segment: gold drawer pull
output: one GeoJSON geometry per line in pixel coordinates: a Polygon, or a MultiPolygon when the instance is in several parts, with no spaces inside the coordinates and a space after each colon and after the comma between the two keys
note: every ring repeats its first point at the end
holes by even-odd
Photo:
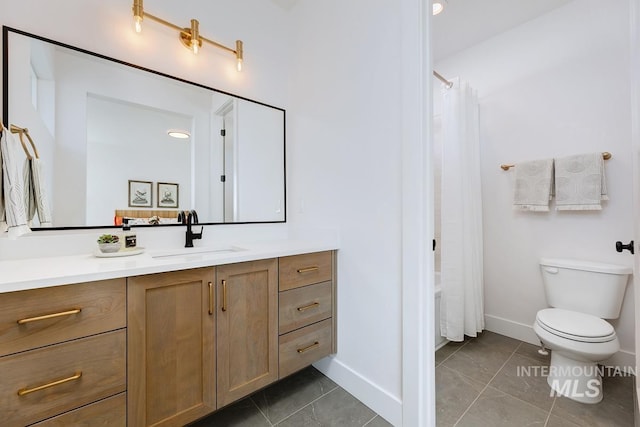
{"type": "Polygon", "coordinates": [[[26,388],[20,389],[17,393],[20,397],[37,391],[43,390],[48,388],[66,383],[72,381],[80,379],[82,375],[82,372],[77,372],[73,376],[55,381],[42,385],[31,388],[26,388]]]}
{"type": "Polygon", "coordinates": [[[223,279],[222,282],[222,289],[223,295],[222,300],[223,298],[221,310],[224,312],[228,311],[227,310],[227,287],[226,280],[223,279]]]}
{"type": "Polygon", "coordinates": [[[214,311],[213,304],[213,284],[212,282],[208,282],[208,292],[209,290],[208,299],[208,313],[209,315],[213,315],[213,309],[214,311]]]}
{"type": "Polygon", "coordinates": [[[310,267],[306,267],[298,269],[297,270],[298,273],[305,273],[319,270],[319,267],[317,266],[308,266],[310,267]]]}
{"type": "Polygon", "coordinates": [[[320,303],[316,302],[313,303],[305,306],[299,307],[298,306],[297,311],[302,312],[312,308],[314,308],[320,305],[320,303]]]}
{"type": "Polygon", "coordinates": [[[318,346],[319,346],[319,342],[317,341],[312,344],[306,347],[299,349],[297,349],[297,353],[301,354],[306,352],[318,346]]]}
{"type": "Polygon", "coordinates": [[[80,313],[82,309],[71,309],[71,310],[50,314],[34,317],[21,319],[16,322],[21,325],[32,322],[61,317],[80,313]]]}

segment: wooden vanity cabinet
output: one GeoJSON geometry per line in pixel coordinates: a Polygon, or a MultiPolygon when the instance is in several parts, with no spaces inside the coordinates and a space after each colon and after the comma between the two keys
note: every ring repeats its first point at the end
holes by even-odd
{"type": "Polygon", "coordinates": [[[86,406],[68,412],[32,425],[34,427],[46,427],[91,426],[126,427],[126,393],[122,393],[86,406]]]}
{"type": "Polygon", "coordinates": [[[269,259],[220,266],[216,268],[217,284],[217,386],[218,406],[221,407],[241,398],[277,380],[278,376],[278,266],[277,259],[269,259]]]}
{"type": "Polygon", "coordinates": [[[335,342],[335,252],[326,251],[279,258],[279,375],[279,379],[287,376],[336,351],[335,342]]]}
{"type": "Polygon", "coordinates": [[[99,281],[6,293],[0,295],[0,356],[6,355],[75,339],[102,332],[126,327],[126,299],[125,278],[99,281]]]}
{"type": "Polygon", "coordinates": [[[211,267],[132,277],[128,279],[128,425],[137,427],[148,426],[174,426],[183,425],[206,415],[216,409],[216,373],[214,285],[215,281],[215,269],[211,267]]]}
{"type": "Polygon", "coordinates": [[[1,425],[9,427],[31,425],[47,427],[72,425],[147,426],[182,426],[203,417],[304,367],[335,351],[335,251],[327,251],[286,257],[61,286],[0,294],[0,403],[1,425]]]}
{"type": "Polygon", "coordinates": [[[0,293],[0,412],[2,426],[55,425],[60,420],[73,420],[73,425],[95,425],[97,417],[109,420],[109,425],[122,426],[126,424],[124,398],[126,386],[126,297],[125,278],[6,293],[0,293]],[[107,419],[104,408],[106,401],[112,404],[107,419]]]}

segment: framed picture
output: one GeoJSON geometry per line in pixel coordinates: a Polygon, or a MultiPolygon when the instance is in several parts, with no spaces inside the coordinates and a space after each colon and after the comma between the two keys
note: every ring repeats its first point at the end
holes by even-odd
{"type": "Polygon", "coordinates": [[[179,184],[173,183],[165,183],[157,182],[157,207],[168,208],[178,208],[179,192],[179,184]]]}
{"type": "Polygon", "coordinates": [[[152,207],[152,182],[132,180],[129,180],[128,183],[129,186],[128,191],[128,207],[152,207]]]}

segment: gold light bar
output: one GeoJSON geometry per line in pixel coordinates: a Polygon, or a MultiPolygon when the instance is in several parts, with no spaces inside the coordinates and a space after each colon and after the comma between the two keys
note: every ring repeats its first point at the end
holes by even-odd
{"type": "Polygon", "coordinates": [[[191,19],[191,24],[190,28],[183,28],[176,25],[149,13],[145,12],[143,6],[143,0],[133,0],[133,5],[132,9],[133,13],[135,30],[138,34],[142,31],[142,23],[145,18],[149,19],[175,30],[179,32],[179,38],[183,45],[197,54],[202,46],[203,42],[213,45],[213,46],[227,51],[235,55],[237,63],[237,70],[241,72],[243,63],[243,42],[240,40],[236,40],[236,49],[232,49],[217,42],[206,38],[200,35],[199,30],[199,21],[195,19],[191,19]]]}

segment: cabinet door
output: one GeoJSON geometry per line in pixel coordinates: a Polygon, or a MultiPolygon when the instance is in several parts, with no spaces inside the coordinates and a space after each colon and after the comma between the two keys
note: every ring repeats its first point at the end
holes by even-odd
{"type": "Polygon", "coordinates": [[[215,273],[213,267],[133,277],[128,280],[128,426],[146,426],[183,425],[216,410],[215,381],[215,311],[213,289],[215,273]]]}
{"type": "Polygon", "coordinates": [[[223,406],[267,385],[278,379],[278,349],[277,260],[273,259],[226,265],[217,267],[217,288],[218,314],[217,318],[218,380],[217,384],[218,406],[223,406]]]}

